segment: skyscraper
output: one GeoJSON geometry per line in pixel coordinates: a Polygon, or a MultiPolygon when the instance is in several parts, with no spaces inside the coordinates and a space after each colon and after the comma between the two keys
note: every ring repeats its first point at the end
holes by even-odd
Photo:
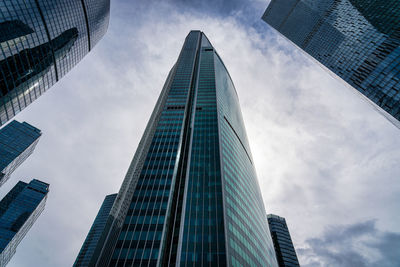
{"type": "Polygon", "coordinates": [[[110,0],[62,0],[46,1],[24,0],[5,0],[0,2],[0,126],[36,99],[60,79],[80,61],[98,42],[103,36],[108,28],[110,5],[110,0]]]}
{"type": "Polygon", "coordinates": [[[383,1],[369,0],[272,0],[264,14],[262,19],[332,72],[361,93],[375,108],[395,125],[400,128],[400,0],[387,0],[383,1]]]}
{"type": "Polygon", "coordinates": [[[88,266],[93,256],[94,250],[106,225],[107,219],[113,204],[116,198],[117,194],[107,195],[104,200],[102,205],[85,240],[80,251],[74,264],[75,267],[83,267],[88,266]]]}
{"type": "Polygon", "coordinates": [[[18,245],[32,226],[43,210],[46,202],[49,185],[34,178],[29,184],[19,181],[7,195],[0,201],[0,266],[2,267],[7,264],[15,253],[18,245]]]}
{"type": "Polygon", "coordinates": [[[272,238],[274,245],[277,260],[280,267],[299,267],[300,265],[293,244],[286,222],[285,218],[276,215],[270,214],[267,217],[272,238]]]}
{"type": "Polygon", "coordinates": [[[38,129],[25,122],[21,123],[14,120],[1,129],[0,130],[0,186],[2,186],[9,178],[12,172],[26,160],[33,152],[38,142],[42,132],[38,129]]]}
{"type": "Polygon", "coordinates": [[[223,62],[205,35],[199,31],[191,31],[187,37],[178,59],[170,72],[111,211],[102,235],[94,252],[90,266],[194,266],[277,266],[274,250],[267,223],[265,210],[252,159],[235,88],[223,62]]]}

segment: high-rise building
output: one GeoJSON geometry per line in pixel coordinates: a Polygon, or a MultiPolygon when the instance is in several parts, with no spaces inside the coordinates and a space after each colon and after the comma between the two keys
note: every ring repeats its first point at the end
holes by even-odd
{"type": "Polygon", "coordinates": [[[19,181],[7,195],[0,201],[0,266],[2,267],[7,264],[15,253],[18,245],[32,226],[41,213],[43,211],[49,190],[49,184],[34,179],[29,184],[19,181]]]}
{"type": "Polygon", "coordinates": [[[110,7],[110,0],[61,0],[47,1],[25,0],[2,0],[0,4],[0,126],[36,99],[60,79],[80,61],[98,42],[103,36],[108,28],[110,7]]]}
{"type": "Polygon", "coordinates": [[[33,152],[38,142],[41,135],[41,131],[40,130],[25,122],[21,123],[14,120],[8,124],[4,127],[0,129],[0,186],[2,186],[9,178],[12,172],[26,160],[33,152]]]}
{"type": "Polygon", "coordinates": [[[104,229],[113,204],[116,198],[117,194],[107,195],[104,200],[102,205],[85,240],[79,253],[73,266],[78,267],[84,267],[89,266],[90,261],[91,261],[96,247],[102,233],[104,229]]]}
{"type": "Polygon", "coordinates": [[[223,62],[205,35],[199,31],[191,31],[187,37],[178,59],[170,72],[111,211],[104,230],[89,266],[277,266],[272,240],[270,234],[263,202],[240,110],[238,96],[230,76],[223,62]]]}
{"type": "Polygon", "coordinates": [[[300,266],[287,225],[285,218],[276,215],[271,214],[267,215],[269,227],[274,245],[277,260],[280,267],[298,267],[300,266]]]}
{"type": "Polygon", "coordinates": [[[272,0],[262,17],[266,22],[333,73],[354,88],[372,104],[375,108],[395,125],[400,128],[400,0],[387,0],[383,1],[371,0],[272,0]]]}

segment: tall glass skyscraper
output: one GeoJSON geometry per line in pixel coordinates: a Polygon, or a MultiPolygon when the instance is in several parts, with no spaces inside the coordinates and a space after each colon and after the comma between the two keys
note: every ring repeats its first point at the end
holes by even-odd
{"type": "Polygon", "coordinates": [[[267,215],[268,222],[276,253],[276,257],[278,261],[279,267],[298,267],[300,266],[295,250],[289,231],[285,218],[276,215],[271,214],[267,215]]]}
{"type": "Polygon", "coordinates": [[[277,266],[273,245],[268,226],[263,202],[240,110],[238,97],[230,76],[223,62],[205,35],[199,31],[191,31],[187,37],[178,59],[169,74],[165,84],[108,218],[105,229],[94,252],[90,266],[270,266],[277,266]]]}
{"type": "Polygon", "coordinates": [[[372,105],[395,125],[400,128],[400,0],[317,0],[272,0],[262,18],[274,28],[328,69],[345,81],[368,99],[372,105]]]}
{"type": "Polygon", "coordinates": [[[26,160],[33,152],[38,142],[42,132],[38,129],[25,122],[21,123],[14,120],[1,129],[0,130],[0,186],[2,186],[9,178],[12,172],[26,160]]]}
{"type": "Polygon", "coordinates": [[[7,264],[15,253],[18,245],[32,226],[41,213],[43,211],[49,190],[49,185],[34,178],[29,184],[19,181],[7,195],[0,201],[0,266],[3,267],[7,264]]]}
{"type": "Polygon", "coordinates": [[[110,5],[110,0],[56,0],[52,1],[46,0],[42,1],[32,0],[2,0],[0,4],[0,125],[5,123],[37,98],[59,80],[81,60],[98,42],[103,36],[108,28],[110,5]]]}

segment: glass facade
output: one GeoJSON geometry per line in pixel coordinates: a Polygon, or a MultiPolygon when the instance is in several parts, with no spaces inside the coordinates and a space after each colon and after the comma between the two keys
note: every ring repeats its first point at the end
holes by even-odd
{"type": "Polygon", "coordinates": [[[249,148],[236,92],[227,70],[206,36],[201,31],[191,31],[187,37],[176,64],[171,70],[124,181],[108,217],[105,228],[94,251],[95,259],[89,264],[95,266],[277,266],[262,199],[249,148]]]}
{"type": "Polygon", "coordinates": [[[14,120],[1,129],[0,130],[0,186],[4,184],[9,178],[12,172],[26,160],[33,152],[38,142],[42,132],[38,129],[25,122],[21,123],[14,120]]]}
{"type": "Polygon", "coordinates": [[[0,266],[5,267],[15,253],[18,245],[24,237],[41,213],[43,211],[49,190],[49,185],[34,178],[29,184],[19,181],[7,195],[0,201],[0,266]]]}
{"type": "Polygon", "coordinates": [[[187,181],[184,207],[184,214],[179,252],[180,266],[207,266],[211,265],[222,266],[227,264],[223,207],[223,199],[219,141],[217,103],[214,61],[215,53],[213,48],[203,34],[199,54],[193,110],[193,131],[191,139],[191,151],[188,177],[187,181]]]}
{"type": "Polygon", "coordinates": [[[262,18],[270,25],[320,63],[361,93],[376,109],[400,129],[400,2],[396,0],[387,0],[383,1],[369,0],[272,0],[262,18]]]}
{"type": "Polygon", "coordinates": [[[106,196],[101,207],[89,232],[84,242],[75,262],[73,266],[78,267],[89,266],[89,264],[92,259],[93,253],[94,255],[94,250],[106,225],[107,219],[113,204],[116,198],[117,194],[114,194],[106,196]]]}
{"type": "Polygon", "coordinates": [[[266,216],[262,198],[256,174],[240,109],[239,100],[233,83],[220,57],[216,54],[215,58],[218,109],[220,132],[220,137],[223,191],[225,203],[225,221],[227,233],[228,250],[230,265],[235,266],[273,266],[276,264],[272,242],[267,224],[265,220],[266,216]]]}
{"type": "Polygon", "coordinates": [[[277,259],[280,267],[298,267],[300,266],[290,235],[286,222],[285,218],[276,215],[270,214],[267,217],[275,249],[277,259]]]}
{"type": "Polygon", "coordinates": [[[108,28],[110,4],[110,0],[44,0],[40,1],[34,0],[5,0],[0,2],[0,125],[5,123],[41,95],[69,71],[86,55],[103,36],[108,28]]]}

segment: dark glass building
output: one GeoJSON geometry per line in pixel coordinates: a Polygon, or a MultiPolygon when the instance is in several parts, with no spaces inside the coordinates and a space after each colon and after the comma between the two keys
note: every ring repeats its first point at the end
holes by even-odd
{"type": "Polygon", "coordinates": [[[19,181],[7,195],[0,201],[0,266],[5,266],[10,260],[15,253],[18,245],[32,226],[41,213],[43,211],[49,190],[49,185],[34,178],[29,184],[19,181]]]}
{"type": "Polygon", "coordinates": [[[270,231],[274,245],[277,260],[278,260],[279,267],[299,267],[300,265],[291,238],[286,222],[285,218],[276,215],[270,214],[267,217],[270,231]]]}
{"type": "Polygon", "coordinates": [[[0,129],[0,186],[2,186],[9,178],[12,172],[26,160],[33,152],[38,142],[42,132],[38,129],[25,122],[21,123],[14,120],[8,124],[4,127],[0,129]]]}
{"type": "Polygon", "coordinates": [[[187,37],[178,59],[170,72],[111,211],[102,235],[94,252],[90,266],[271,266],[277,266],[273,245],[266,219],[266,214],[252,159],[241,113],[237,94],[230,76],[223,62],[205,35],[199,31],[191,31],[187,37]]]}
{"type": "Polygon", "coordinates": [[[88,266],[92,258],[95,248],[106,225],[107,220],[111,209],[114,202],[116,198],[117,194],[107,195],[104,200],[102,205],[85,240],[75,262],[73,266],[77,267],[81,267],[88,266]]]}
{"type": "Polygon", "coordinates": [[[317,0],[272,0],[262,18],[270,25],[333,73],[342,79],[358,91],[363,96],[381,113],[400,129],[400,1],[396,0],[317,0]]]}
{"type": "Polygon", "coordinates": [[[106,32],[109,22],[110,0],[45,0],[41,1],[33,0],[2,0],[0,4],[0,125],[5,123],[41,95],[69,71],[93,48],[106,32]]]}

